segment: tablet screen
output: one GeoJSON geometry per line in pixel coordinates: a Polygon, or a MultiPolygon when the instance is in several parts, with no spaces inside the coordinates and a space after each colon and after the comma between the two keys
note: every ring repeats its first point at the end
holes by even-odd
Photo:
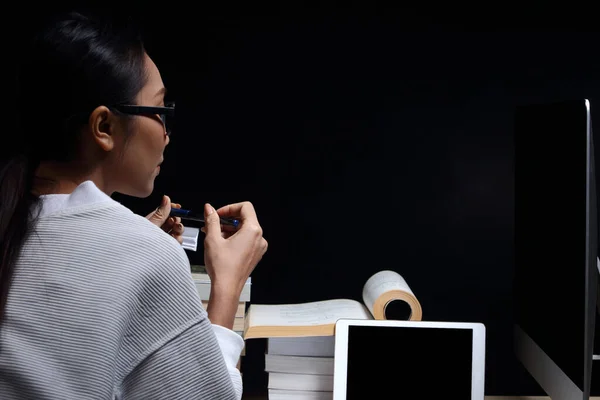
{"type": "Polygon", "coordinates": [[[373,326],[348,326],[347,400],[390,398],[401,398],[437,399],[448,398],[470,400],[472,392],[472,369],[473,331],[469,329],[389,327],[373,326]]]}

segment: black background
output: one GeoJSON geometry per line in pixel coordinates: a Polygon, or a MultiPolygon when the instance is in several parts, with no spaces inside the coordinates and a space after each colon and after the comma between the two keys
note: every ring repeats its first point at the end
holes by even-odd
{"type": "MultiPolygon", "coordinates": [[[[516,104],[590,97],[594,116],[600,87],[599,34],[591,32],[573,33],[568,29],[589,30],[597,26],[592,10],[583,6],[550,8],[544,2],[512,10],[499,3],[441,6],[427,3],[388,10],[355,3],[311,5],[303,2],[265,3],[253,8],[232,4],[134,3],[91,7],[106,13],[132,16],[143,26],[148,52],[158,66],[177,108],[177,125],[153,194],[144,200],[115,195],[115,199],[144,215],[157,206],[163,193],[190,209],[200,210],[205,201],[217,206],[250,199],[255,206],[270,249],[252,275],[252,303],[293,303],[344,297],[359,300],[365,279],[381,269],[393,269],[405,278],[423,306],[423,320],[483,322],[487,328],[486,395],[535,395],[543,392],[516,361],[511,346],[512,312],[514,171],[513,166],[513,111],[516,104]]],[[[263,340],[250,341],[242,366],[246,394],[262,392],[266,386],[263,340]]],[[[59,7],[54,3],[15,17],[23,30],[47,9],[59,7]]],[[[203,252],[189,253],[191,263],[202,263],[203,252]]]]}

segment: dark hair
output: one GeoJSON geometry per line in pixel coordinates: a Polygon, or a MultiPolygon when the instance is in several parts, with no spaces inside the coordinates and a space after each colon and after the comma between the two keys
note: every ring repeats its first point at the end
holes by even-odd
{"type": "Polygon", "coordinates": [[[135,97],[146,83],[145,50],[140,36],[133,28],[132,24],[119,24],[89,17],[78,13],[69,13],[53,18],[22,50],[18,75],[18,93],[15,105],[18,109],[17,130],[9,135],[16,145],[4,147],[0,156],[0,316],[0,323],[3,318],[14,268],[24,242],[33,228],[36,218],[35,211],[39,198],[32,192],[35,172],[41,161],[68,162],[77,159],[80,134],[91,112],[98,106],[127,103],[133,104],[135,97]]]}

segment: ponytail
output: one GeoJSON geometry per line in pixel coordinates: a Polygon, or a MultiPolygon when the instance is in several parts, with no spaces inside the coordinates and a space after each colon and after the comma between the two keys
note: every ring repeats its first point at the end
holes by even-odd
{"type": "Polygon", "coordinates": [[[36,167],[27,157],[20,155],[0,159],[0,253],[1,257],[0,264],[0,325],[4,318],[9,289],[11,284],[15,263],[20,253],[22,245],[31,229],[34,221],[30,218],[33,207],[39,198],[31,193],[33,181],[33,174],[36,167]]]}

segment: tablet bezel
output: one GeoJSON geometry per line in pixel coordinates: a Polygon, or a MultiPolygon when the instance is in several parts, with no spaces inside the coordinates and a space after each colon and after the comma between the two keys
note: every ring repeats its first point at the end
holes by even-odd
{"type": "Polygon", "coordinates": [[[333,400],[346,400],[347,376],[347,368],[348,334],[350,326],[381,326],[393,328],[407,328],[409,329],[428,328],[467,329],[472,330],[472,368],[471,391],[471,400],[484,400],[485,378],[485,346],[486,330],[484,325],[480,323],[452,322],[422,321],[373,320],[340,319],[336,323],[335,329],[334,372],[334,379],[333,400]]]}

